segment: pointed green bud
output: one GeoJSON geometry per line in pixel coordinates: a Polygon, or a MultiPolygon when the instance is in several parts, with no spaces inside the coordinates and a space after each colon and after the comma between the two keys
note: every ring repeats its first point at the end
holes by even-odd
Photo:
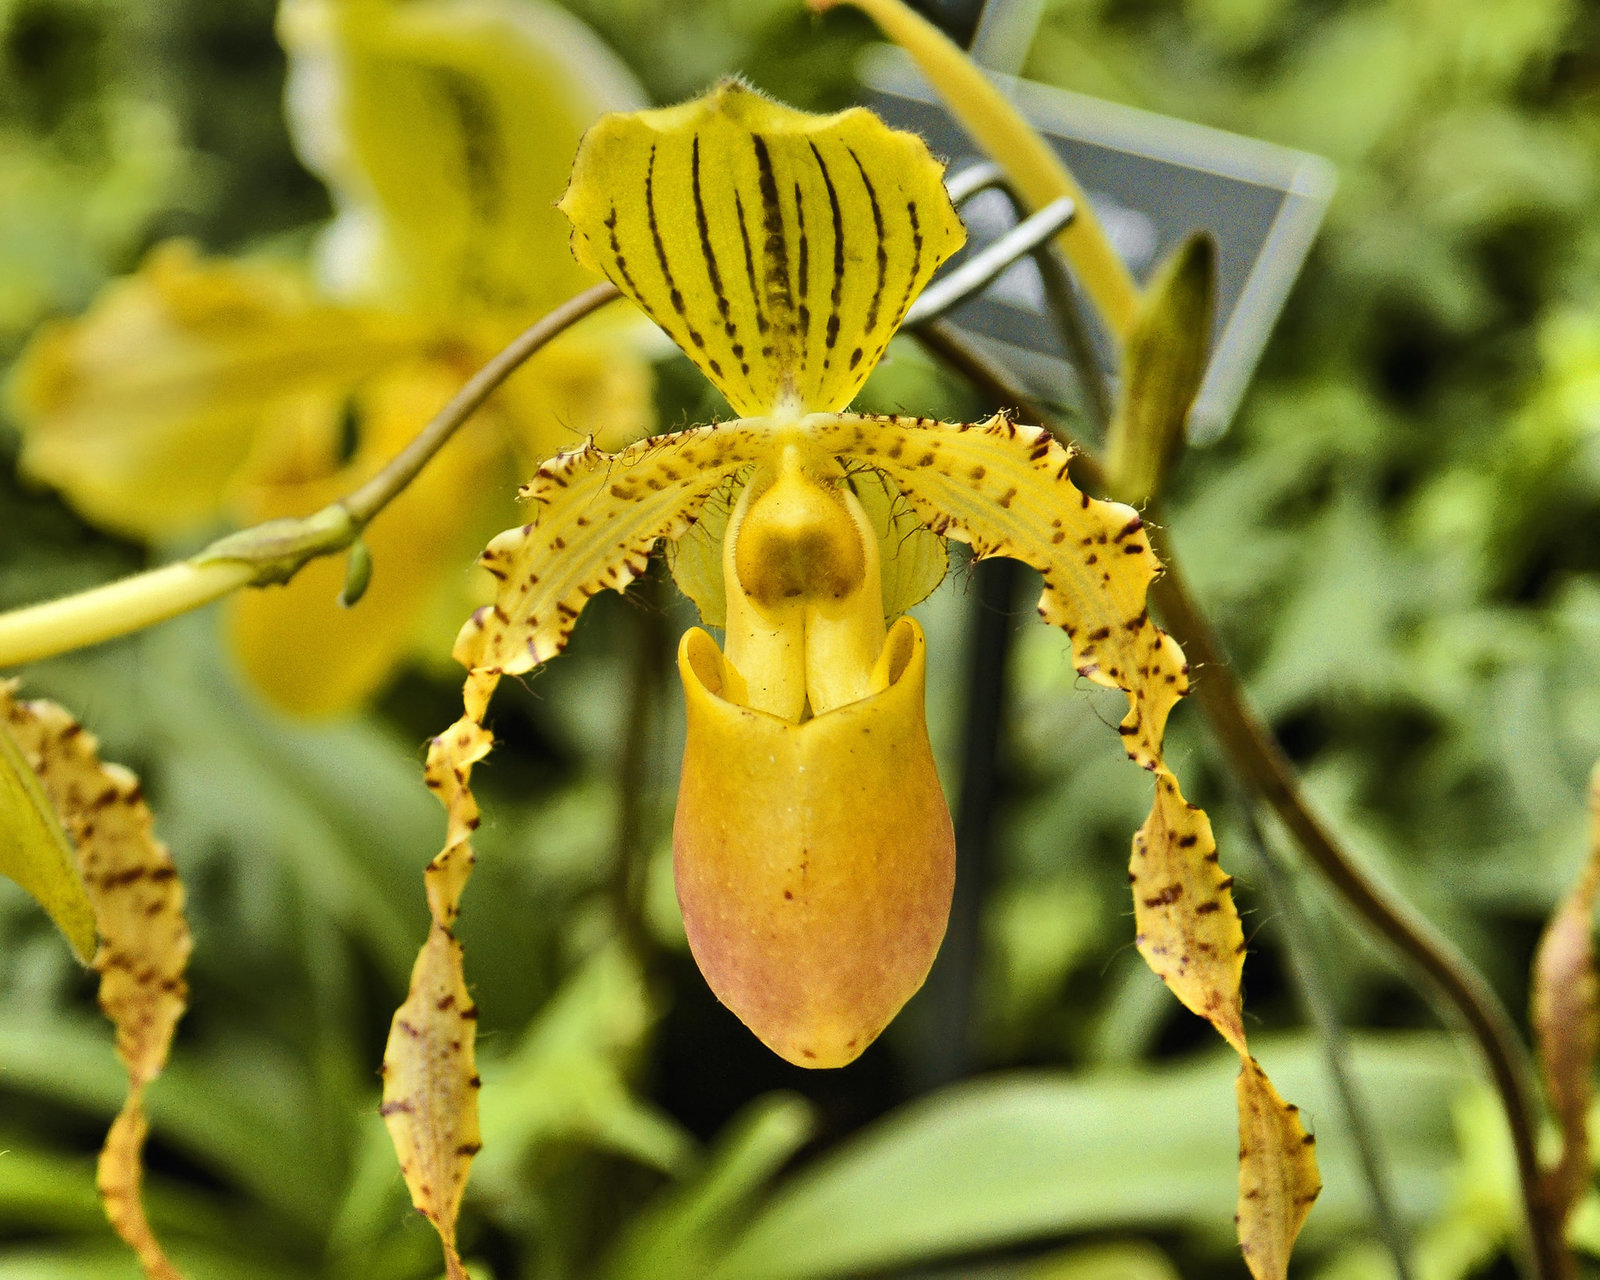
{"type": "Polygon", "coordinates": [[[353,607],[364,595],[370,582],[373,565],[372,555],[366,543],[359,538],[350,545],[347,557],[345,582],[338,598],[339,604],[345,608],[353,607]]]}
{"type": "Polygon", "coordinates": [[[1117,406],[1108,434],[1107,469],[1110,497],[1138,507],[1157,497],[1181,449],[1188,415],[1205,373],[1210,343],[1216,279],[1216,248],[1208,234],[1193,234],[1161,265],[1145,292],[1126,345],[1117,406]]]}

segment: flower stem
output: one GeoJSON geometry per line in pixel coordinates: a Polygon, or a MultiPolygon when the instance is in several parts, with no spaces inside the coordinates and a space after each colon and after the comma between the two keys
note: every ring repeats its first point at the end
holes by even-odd
{"type": "Polygon", "coordinates": [[[602,282],[559,305],[529,327],[480,369],[436,416],[376,475],[339,504],[363,527],[409,484],[448,439],[516,369],[568,328],[621,296],[615,285],[602,282]]]}
{"type": "Polygon", "coordinates": [[[0,667],[18,665],[105,641],[198,608],[250,582],[253,570],[241,561],[222,561],[199,565],[185,560],[52,601],[0,614],[0,667]]]}
{"type": "Polygon", "coordinates": [[[348,496],[304,518],[272,520],[225,536],[188,559],[66,597],[0,614],[0,669],[31,662],[126,635],[202,606],[243,587],[286,582],[308,561],[349,548],[363,530],[416,476],[439,449],[505,379],[538,350],[581,319],[620,296],[614,285],[600,284],[569,300],[531,325],[483,367],[380,472],[348,496]]]}
{"type": "MultiPolygon", "coordinates": [[[[1373,933],[1387,941],[1413,975],[1423,977],[1425,987],[1441,996],[1456,1021],[1465,1028],[1482,1052],[1512,1137],[1531,1248],[1532,1274],[1540,1280],[1565,1280],[1573,1274],[1571,1258],[1541,1194],[1536,1142],[1538,1112],[1530,1057],[1505,1007],[1478,970],[1408,903],[1370,877],[1311,809],[1300,788],[1294,768],[1251,704],[1208,620],[1193,599],[1165,531],[1154,518],[1146,518],[1152,546],[1166,571],[1150,587],[1150,598],[1168,631],[1180,643],[1197,675],[1193,692],[1237,778],[1270,807],[1322,877],[1373,933]]],[[[932,323],[917,334],[930,350],[946,359],[987,397],[1017,407],[1021,419],[1049,426],[1023,390],[948,327],[932,323]]],[[[1088,488],[1103,489],[1104,472],[1098,460],[1075,445],[1074,476],[1088,488]]]]}

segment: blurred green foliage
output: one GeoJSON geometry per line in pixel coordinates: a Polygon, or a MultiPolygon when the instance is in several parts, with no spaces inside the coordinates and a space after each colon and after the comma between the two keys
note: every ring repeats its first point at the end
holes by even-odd
{"type": "MultiPolygon", "coordinates": [[[[1337,830],[1466,949],[1519,1011],[1536,928],[1576,869],[1584,840],[1583,781],[1600,744],[1600,15],[1575,0],[1053,0],[1028,63],[1030,77],[1329,155],[1342,179],[1327,225],[1231,433],[1182,463],[1169,498],[1172,535],[1239,668],[1337,830]]],[[[658,679],[641,781],[622,774],[632,673],[687,614],[652,588],[631,604],[603,597],[585,615],[569,655],[497,703],[481,862],[461,926],[482,1022],[485,1150],[468,1197],[463,1243],[484,1277],[804,1276],[963,1263],[962,1275],[1149,1278],[1241,1273],[1225,1230],[1233,1182],[1229,1068],[1132,954],[1124,866],[1145,793],[1102,724],[1116,712],[1078,689],[1063,636],[1031,625],[1018,632],[996,878],[986,900],[980,973],[980,1065],[1026,1068],[909,1101],[930,1017],[917,1003],[856,1066],[811,1076],[776,1061],[713,1002],[685,954],[671,896],[668,835],[680,735],[673,689],[658,679]],[[636,809],[646,947],[630,949],[616,925],[624,798],[636,809]]],[[[194,996],[166,1077],[151,1092],[150,1194],[155,1225],[191,1277],[430,1277],[439,1270],[433,1233],[410,1211],[376,1112],[382,1039],[426,919],[419,878],[442,823],[420,783],[420,742],[454,718],[457,692],[448,670],[413,670],[362,718],[307,727],[266,712],[227,669],[211,617],[201,616],[27,671],[27,689],[65,702],[141,777],[191,892],[194,996]]],[[[269,0],[0,0],[0,359],[46,315],[74,311],[163,236],[182,232],[221,252],[309,236],[328,204],[289,151],[269,0]]],[[[88,983],[40,912],[0,885],[0,1280],[134,1276],[94,1201],[93,1154],[123,1086],[88,983]]],[[[1303,877],[1325,980],[1358,1038],[1355,1059],[1430,1278],[1502,1268],[1514,1194],[1497,1121],[1423,1001],[1303,877]]],[[[868,28],[847,12],[816,22],[790,0],[575,0],[659,101],[735,71],[798,106],[840,105],[868,28]]],[[[1277,920],[1258,910],[1246,986],[1268,1066],[1317,1122],[1329,1188],[1309,1223],[1300,1266],[1338,1280],[1386,1276],[1341,1124],[1287,981],[1277,920]]],[[[100,535],[10,473],[0,470],[0,606],[34,600],[135,568],[146,553],[100,535]]],[[[929,706],[947,783],[954,777],[968,575],[962,571],[923,609],[935,644],[929,706]]],[[[1212,814],[1250,909],[1253,859],[1197,712],[1176,715],[1171,752],[1212,814]]],[[[868,387],[874,404],[968,417],[983,408],[907,346],[868,387]]],[[[662,424],[705,420],[704,386],[675,358],[659,370],[662,424]]],[[[1578,1234],[1600,1243],[1592,1204],[1578,1234]]]]}

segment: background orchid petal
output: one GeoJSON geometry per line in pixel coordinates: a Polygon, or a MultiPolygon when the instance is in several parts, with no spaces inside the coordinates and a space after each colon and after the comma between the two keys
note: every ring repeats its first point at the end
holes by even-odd
{"type": "Polygon", "coordinates": [[[328,285],[405,306],[455,310],[463,306],[535,316],[593,281],[564,251],[565,225],[553,207],[583,129],[602,111],[642,105],[643,95],[621,63],[575,18],[549,6],[493,0],[428,0],[404,5],[378,0],[289,0],[280,11],[279,35],[292,60],[286,103],[297,146],[305,163],[327,182],[340,212],[323,250],[328,285]]]}
{"type": "MultiPolygon", "coordinates": [[[[302,715],[327,715],[351,709],[373,693],[416,644],[418,628],[432,618],[439,594],[448,594],[457,615],[468,606],[471,549],[482,540],[482,506],[498,514],[505,504],[494,500],[497,482],[507,496],[513,482],[491,423],[469,423],[369,527],[364,536],[375,565],[366,594],[350,609],[337,603],[345,569],[340,557],[313,560],[288,584],[240,594],[231,602],[230,628],[236,654],[255,686],[278,706],[302,715]]],[[[296,470],[287,457],[276,475],[263,467],[242,498],[248,520],[305,515],[342,496],[376,471],[457,388],[460,374],[448,365],[421,363],[385,375],[355,397],[362,442],[350,463],[317,470],[296,470]]]]}
{"type": "Polygon", "coordinates": [[[201,259],[187,243],[171,242],[153,251],[138,273],[112,284],[83,318],[45,327],[25,351],[9,386],[9,403],[23,431],[22,467],[33,477],[59,489],[84,515],[102,526],[135,538],[159,537],[214,518],[263,433],[286,427],[298,437],[323,432],[329,448],[338,425],[316,408],[419,342],[422,334],[403,319],[316,302],[300,272],[288,266],[201,259]]]}

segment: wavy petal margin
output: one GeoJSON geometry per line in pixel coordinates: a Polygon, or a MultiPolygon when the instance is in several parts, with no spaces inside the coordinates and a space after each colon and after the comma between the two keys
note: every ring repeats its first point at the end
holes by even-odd
{"type": "Polygon", "coordinates": [[[154,837],[152,819],[136,778],[125,769],[99,761],[96,740],[62,708],[50,702],[14,700],[13,685],[0,683],[0,716],[73,841],[101,940],[93,963],[100,976],[99,1004],[116,1029],[116,1051],[129,1075],[129,1096],[108,1133],[98,1164],[97,1183],[111,1225],[136,1254],[148,1280],[179,1280],[180,1273],[169,1261],[150,1228],[143,1208],[141,1154],[147,1127],[143,1106],[143,1091],[165,1065],[173,1034],[188,999],[184,973],[192,941],[183,914],[184,893],[168,851],[154,837]]]}
{"type": "Polygon", "coordinates": [[[1134,838],[1131,868],[1138,950],[1185,1006],[1207,1019],[1242,1057],[1240,1243],[1256,1280],[1284,1277],[1291,1245],[1320,1186],[1311,1145],[1294,1110],[1280,1100],[1246,1047],[1240,988],[1245,943],[1228,878],[1220,868],[1208,818],[1185,798],[1161,755],[1166,716],[1189,687],[1188,669],[1179,645],[1152,623],[1145,603],[1148,586],[1159,571],[1140,517],[1130,506],[1093,500],[1070,482],[1068,451],[1041,428],[1017,425],[999,415],[979,425],[943,424],[927,419],[818,414],[804,420],[807,433],[825,451],[883,470],[933,530],[969,543],[977,556],[1004,555],[1030,564],[1044,576],[1039,615],[1068,634],[1079,674],[1127,694],[1130,709],[1118,728],[1129,758],[1156,777],[1152,813],[1134,838]]]}
{"type": "Polygon", "coordinates": [[[475,858],[469,839],[479,823],[479,809],[469,787],[471,767],[489,753],[493,736],[480,724],[499,674],[473,670],[464,689],[465,715],[430,743],[424,778],[447,812],[446,845],[425,870],[425,882],[432,923],[414,966],[408,996],[393,1017],[382,1066],[384,1089],[380,1107],[415,1208],[432,1223],[440,1236],[449,1280],[467,1280],[457,1247],[456,1224],[472,1161],[481,1145],[476,1097],[481,1084],[475,1065],[476,1010],[465,982],[461,946],[452,931],[475,858]]]}
{"type": "Polygon", "coordinates": [[[697,511],[730,474],[766,455],[772,443],[766,424],[733,422],[654,437],[615,454],[603,453],[591,444],[547,461],[521,493],[540,509],[534,522],[495,537],[478,561],[500,583],[495,604],[474,614],[457,638],[454,655],[465,666],[518,675],[556,655],[564,646],[584,602],[604,587],[622,591],[643,570],[649,553],[660,538],[676,539],[691,527],[697,511]]]}
{"type": "Polygon", "coordinates": [[[472,768],[492,750],[493,736],[482,722],[501,676],[525,672],[561,652],[586,601],[605,587],[622,592],[642,570],[657,540],[677,538],[691,527],[702,504],[732,474],[769,450],[770,438],[765,426],[734,423],[650,439],[612,455],[589,444],[544,463],[522,496],[537,506],[535,521],[496,537],[479,560],[499,582],[496,603],[476,612],[457,638],[454,655],[468,667],[461,718],[430,743],[425,778],[447,813],[446,845],[427,868],[426,883],[432,926],[413,970],[409,996],[394,1017],[385,1054],[382,1109],[414,1204],[439,1230],[450,1280],[467,1276],[457,1251],[456,1220],[473,1159],[480,1147],[474,1050],[477,1012],[465,982],[459,943],[452,933],[475,858],[470,841],[481,816],[470,786],[472,768]]]}

